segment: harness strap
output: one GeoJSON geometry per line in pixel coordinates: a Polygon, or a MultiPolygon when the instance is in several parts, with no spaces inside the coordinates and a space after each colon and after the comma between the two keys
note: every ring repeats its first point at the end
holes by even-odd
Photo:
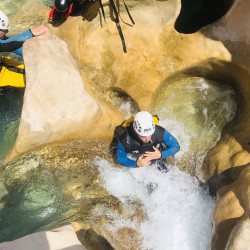
{"type": "Polygon", "coordinates": [[[119,21],[119,17],[118,12],[115,5],[113,0],[110,0],[111,7],[113,8],[115,16],[115,20],[118,31],[122,42],[123,50],[124,53],[127,53],[127,51],[124,37],[122,31],[119,21]]]}
{"type": "Polygon", "coordinates": [[[102,12],[104,20],[105,20],[105,15],[103,6],[102,1],[103,0],[99,0],[99,2],[102,12]]]}
{"type": "MultiPolygon", "coordinates": [[[[120,24],[119,19],[119,15],[117,9],[113,0],[110,0],[110,3],[112,8],[114,12],[115,17],[115,21],[119,34],[120,37],[122,42],[123,50],[124,53],[127,53],[126,45],[122,30],[120,24]]],[[[132,24],[136,24],[135,23],[132,17],[124,0],[123,1],[124,5],[126,9],[128,15],[132,23],[132,24]]],[[[103,0],[99,0],[99,2],[102,12],[104,18],[105,20],[105,15],[103,6],[102,1],[103,0]]]]}
{"type": "Polygon", "coordinates": [[[130,13],[126,4],[124,0],[123,1],[123,2],[125,6],[127,13],[132,23],[132,24],[136,24],[135,23],[130,13]]]}

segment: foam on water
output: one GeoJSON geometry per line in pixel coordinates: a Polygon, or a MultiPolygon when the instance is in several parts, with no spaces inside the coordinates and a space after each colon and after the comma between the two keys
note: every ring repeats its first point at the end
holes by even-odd
{"type": "Polygon", "coordinates": [[[187,167],[203,182],[203,178],[201,168],[208,151],[215,146],[217,142],[220,138],[222,129],[228,122],[232,120],[236,113],[237,107],[236,96],[234,90],[227,85],[198,77],[190,77],[188,78],[178,79],[178,81],[174,82],[174,86],[166,84],[161,86],[156,92],[155,97],[158,97],[152,102],[150,112],[156,114],[160,117],[160,125],[165,128],[176,137],[182,149],[174,156],[178,160],[184,160],[189,163],[187,167]]]}
{"type": "Polygon", "coordinates": [[[177,140],[181,146],[181,150],[175,154],[175,158],[180,159],[181,159],[184,154],[190,151],[190,149],[191,139],[194,135],[193,131],[192,131],[182,123],[182,122],[172,118],[173,119],[167,119],[161,120],[159,121],[159,125],[163,127],[169,131],[177,140]]]}
{"type": "Polygon", "coordinates": [[[215,205],[215,201],[209,196],[208,191],[201,187],[196,179],[172,166],[169,172],[165,173],[160,172],[154,167],[149,167],[137,169],[124,168],[118,169],[114,167],[105,160],[98,158],[97,162],[99,166],[105,188],[124,203],[128,200],[140,200],[142,203],[148,216],[148,220],[144,221],[141,225],[140,230],[145,239],[143,249],[150,249],[157,250],[168,249],[175,250],[184,249],[191,250],[210,249],[210,243],[212,231],[212,215],[215,205]]]}
{"type": "Polygon", "coordinates": [[[125,102],[120,106],[120,110],[125,113],[125,119],[127,119],[131,117],[131,103],[129,102],[125,102]]]}

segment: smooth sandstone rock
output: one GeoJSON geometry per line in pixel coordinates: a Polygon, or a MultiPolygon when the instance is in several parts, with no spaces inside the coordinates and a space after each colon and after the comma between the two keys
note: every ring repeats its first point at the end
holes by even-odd
{"type": "MultiPolygon", "coordinates": [[[[114,23],[108,19],[101,27],[99,16],[94,8],[88,11],[89,15],[83,22],[82,16],[71,17],[63,24],[59,28],[50,26],[53,33],[65,40],[69,47],[70,52],[77,61],[87,89],[97,100],[105,97],[107,102],[113,103],[105,94],[110,87],[120,87],[136,100],[142,109],[146,108],[150,102],[152,94],[162,81],[172,74],[193,64],[198,63],[212,57],[236,64],[228,68],[229,78],[233,80],[233,86],[238,96],[238,111],[237,116],[223,132],[222,138],[215,148],[207,155],[206,164],[208,171],[204,173],[205,179],[230,168],[249,164],[250,107],[249,72],[249,29],[248,0],[237,0],[224,18],[194,34],[186,36],[173,31],[174,18],[177,16],[180,6],[177,1],[156,1],[153,6],[145,1],[133,1],[138,4],[131,12],[136,22],[134,27],[122,25],[129,54],[123,54],[120,40],[114,23]],[[102,79],[102,86],[98,85],[102,79]]],[[[233,195],[234,190],[230,184],[227,197],[231,197],[227,213],[229,219],[225,220],[218,215],[223,213],[223,207],[219,199],[216,211],[221,211],[214,215],[220,225],[215,227],[214,238],[225,247],[228,241],[228,247],[236,246],[234,232],[248,227],[240,226],[239,220],[236,215],[240,216],[244,212],[249,215],[249,209],[242,205],[237,195],[233,195]]],[[[29,29],[28,16],[36,19],[34,14],[27,11],[27,17],[22,19],[16,18],[18,26],[17,30],[20,32],[20,23],[25,24],[29,29]]],[[[49,9],[39,12],[39,17],[36,24],[46,23],[49,9]]],[[[250,189],[238,180],[237,185],[245,192],[250,189]]],[[[244,195],[244,202],[249,204],[249,196],[244,195]]],[[[104,11],[109,12],[106,6],[104,11]]],[[[244,238],[245,234],[239,233],[244,238]]]]}
{"type": "Polygon", "coordinates": [[[250,208],[250,165],[242,170],[238,180],[229,185],[225,186],[218,191],[217,196],[217,202],[214,214],[214,232],[211,245],[211,249],[244,250],[249,249],[250,245],[250,240],[249,233],[250,228],[249,224],[250,208]]]}
{"type": "Polygon", "coordinates": [[[9,159],[13,158],[17,155],[46,144],[64,141],[71,139],[104,137],[112,133],[112,122],[110,116],[114,120],[122,120],[119,115],[111,114],[113,109],[107,108],[104,112],[102,107],[96,101],[86,90],[75,61],[68,51],[67,44],[53,35],[49,33],[45,35],[33,38],[25,42],[23,47],[24,51],[24,58],[26,73],[26,87],[20,124],[17,139],[9,159]]]}
{"type": "Polygon", "coordinates": [[[249,2],[248,0],[238,0],[234,2],[232,7],[228,12],[222,19],[210,26],[211,28],[211,32],[210,34],[212,38],[217,39],[223,42],[228,50],[229,50],[232,56],[232,62],[250,71],[250,57],[248,56],[250,53],[250,45],[249,47],[250,39],[250,35],[249,31],[250,19],[248,14],[249,2]]]}
{"type": "MultiPolygon", "coordinates": [[[[172,1],[157,1],[152,5],[144,5],[135,1],[133,7],[129,9],[135,22],[135,26],[127,25],[123,22],[131,23],[126,12],[121,12],[121,17],[125,22],[120,21],[127,47],[128,53],[123,53],[121,41],[115,23],[108,18],[101,26],[100,21],[100,17],[95,8],[90,8],[87,15],[83,15],[86,19],[83,23],[82,16],[68,18],[58,29],[51,28],[53,32],[67,43],[71,53],[81,67],[80,71],[84,77],[86,85],[91,94],[94,92],[96,98],[103,98],[103,94],[111,87],[119,87],[131,96],[138,104],[140,109],[147,109],[155,90],[160,84],[164,80],[173,73],[206,59],[213,57],[219,58],[227,61],[231,61],[231,55],[220,41],[216,41],[205,36],[201,33],[197,33],[189,35],[180,34],[174,30],[174,21],[178,14],[180,6],[180,1],[170,0],[172,1]],[[93,18],[88,20],[88,15],[93,18]],[[102,79],[102,85],[98,84],[102,79]]],[[[110,15],[109,8],[105,7],[106,16],[110,15]]]]}
{"type": "MultiPolygon", "coordinates": [[[[114,101],[110,96],[110,89],[118,87],[138,103],[140,109],[146,109],[150,102],[153,92],[167,76],[192,64],[211,57],[218,57],[224,60],[230,61],[231,57],[221,42],[206,38],[203,34],[198,33],[187,36],[177,33],[173,28],[175,18],[178,14],[180,6],[179,1],[173,0],[169,2],[157,2],[153,7],[148,1],[131,3],[130,11],[137,24],[132,27],[121,21],[122,27],[128,50],[127,54],[123,53],[120,39],[114,22],[108,18],[101,26],[97,7],[93,3],[88,10],[83,10],[81,15],[76,17],[70,17],[59,27],[50,26],[51,31],[67,43],[71,54],[77,61],[84,84],[80,79],[76,67],[65,67],[58,64],[67,61],[70,57],[64,48],[60,48],[62,43],[55,42],[48,46],[49,39],[43,42],[41,38],[34,38],[24,44],[24,57],[27,75],[27,88],[24,101],[24,107],[17,141],[9,159],[40,145],[77,138],[93,138],[111,135],[112,128],[124,120],[121,111],[114,107],[114,101]],[[87,90],[97,101],[90,97],[84,88],[85,83],[87,90]],[[97,122],[94,125],[97,129],[93,131],[93,116],[97,122]],[[59,92],[59,85],[61,94],[53,98],[53,94],[59,92]],[[32,83],[41,77],[44,79],[39,82],[32,83]],[[72,90],[69,84],[75,87],[72,90]],[[86,19],[83,22],[82,16],[86,19]],[[30,111],[26,111],[28,106],[30,111]],[[85,96],[88,96],[85,102],[85,96]],[[84,95],[80,94],[84,91],[84,95]]],[[[29,18],[39,22],[49,10],[46,6],[42,12],[40,4],[30,0],[20,11],[24,16],[20,18],[13,17],[14,22],[21,21],[27,26],[25,17],[27,9],[32,2],[33,9],[38,13],[38,17],[29,12],[29,18]]],[[[130,22],[126,12],[122,12],[122,17],[125,21],[130,22]]],[[[110,11],[107,4],[104,8],[108,17],[110,11]]]]}
{"type": "Polygon", "coordinates": [[[250,220],[248,219],[240,222],[235,226],[231,234],[230,235],[229,241],[228,241],[226,246],[226,250],[246,250],[250,249],[250,239],[249,234],[250,236],[250,220]]]}

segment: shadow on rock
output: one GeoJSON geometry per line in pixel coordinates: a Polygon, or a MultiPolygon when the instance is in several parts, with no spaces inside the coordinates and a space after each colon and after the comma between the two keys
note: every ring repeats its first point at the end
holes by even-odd
{"type": "Polygon", "coordinates": [[[181,9],[179,15],[176,20],[174,27],[180,33],[188,34],[196,32],[200,29],[207,25],[212,23],[218,20],[226,14],[232,6],[235,0],[208,0],[210,1],[204,0],[181,0],[181,9]]]}
{"type": "Polygon", "coordinates": [[[219,174],[216,174],[207,180],[206,184],[208,185],[210,194],[214,196],[216,196],[217,191],[224,186],[232,183],[237,180],[240,174],[243,169],[250,165],[250,164],[246,164],[241,166],[228,169],[225,171],[219,174]]]}

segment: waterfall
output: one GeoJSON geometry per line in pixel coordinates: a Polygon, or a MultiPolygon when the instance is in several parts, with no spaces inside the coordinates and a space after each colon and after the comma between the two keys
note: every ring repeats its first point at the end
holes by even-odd
{"type": "Polygon", "coordinates": [[[169,172],[165,173],[158,171],[156,167],[149,168],[121,170],[113,167],[107,162],[101,159],[98,159],[104,182],[105,188],[123,202],[126,203],[128,199],[133,200],[141,200],[148,215],[148,219],[142,223],[140,230],[145,239],[144,244],[144,249],[152,249],[156,250],[167,249],[182,249],[189,250],[210,249],[210,242],[212,230],[212,217],[215,201],[208,193],[207,189],[200,187],[197,179],[179,170],[174,166],[169,166],[169,172]]]}

